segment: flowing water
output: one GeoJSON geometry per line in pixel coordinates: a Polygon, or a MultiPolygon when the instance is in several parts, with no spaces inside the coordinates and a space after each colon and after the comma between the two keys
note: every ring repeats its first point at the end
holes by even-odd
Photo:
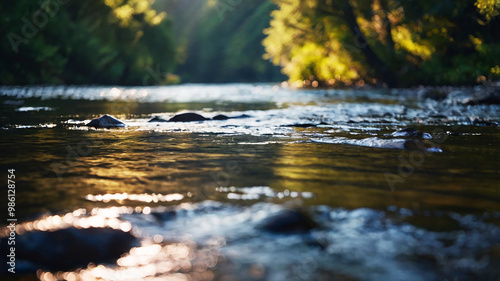
{"type": "MultiPolygon", "coordinates": [[[[16,274],[6,273],[2,276],[21,280],[244,280],[500,280],[500,105],[461,105],[453,95],[438,100],[428,99],[399,90],[295,90],[267,84],[228,84],[132,88],[100,87],[0,87],[0,145],[2,174],[7,178],[7,169],[15,169],[17,234],[16,274]],[[31,242],[41,233],[63,233],[62,229],[100,229],[104,227],[131,233],[136,242],[119,257],[101,262],[91,258],[79,267],[66,268],[58,261],[49,264],[39,259],[23,257],[21,251],[40,254],[44,250],[31,242]],[[318,225],[308,232],[273,233],[261,228],[263,222],[286,209],[295,209],[310,216],[318,225]],[[235,117],[245,114],[246,118],[179,123],[175,122],[153,123],[148,121],[153,115],[168,119],[177,113],[190,111],[210,118],[219,114],[235,117]],[[407,138],[392,133],[406,127],[413,127],[428,134],[425,149],[407,150],[404,145],[407,138]],[[83,125],[103,114],[111,114],[128,124],[124,129],[95,129],[83,125]]],[[[83,256],[84,248],[76,247],[63,258],[83,256]]],[[[53,247],[67,247],[62,237],[52,239],[53,247]]],[[[7,206],[5,202],[2,212],[2,225],[7,225],[7,206]]],[[[6,262],[5,242],[2,246],[2,271],[6,262]]],[[[2,238],[9,235],[8,228],[2,227],[2,238]]],[[[95,239],[78,234],[79,239],[95,239]]],[[[61,258],[47,255],[48,260],[61,258]]]]}

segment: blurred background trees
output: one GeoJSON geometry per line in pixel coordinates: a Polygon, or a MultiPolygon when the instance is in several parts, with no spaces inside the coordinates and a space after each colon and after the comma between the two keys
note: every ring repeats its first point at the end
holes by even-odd
{"type": "Polygon", "coordinates": [[[321,85],[362,85],[366,83],[384,83],[390,86],[408,86],[422,84],[472,84],[481,80],[499,78],[500,36],[499,0],[448,0],[436,1],[360,0],[356,1],[342,0],[274,0],[279,8],[272,13],[273,19],[270,27],[264,31],[267,36],[263,43],[266,49],[265,58],[272,59],[276,65],[280,65],[291,80],[309,83],[313,81],[321,85]]]}
{"type": "Polygon", "coordinates": [[[343,86],[371,84],[385,84],[389,86],[436,85],[445,84],[471,84],[500,78],[500,16],[500,0],[445,0],[441,1],[419,0],[258,0],[251,1],[235,0],[92,0],[84,1],[57,0],[20,0],[1,2],[0,7],[2,42],[0,46],[0,84],[98,84],[147,85],[186,82],[247,82],[288,80],[298,86],[343,86]]]}
{"type": "Polygon", "coordinates": [[[160,3],[164,2],[164,9],[170,12],[173,18],[174,32],[178,47],[178,56],[182,58],[176,70],[181,77],[183,82],[199,82],[208,83],[231,82],[253,82],[282,81],[287,79],[280,71],[280,67],[272,65],[269,60],[265,61],[262,57],[265,51],[261,42],[265,37],[263,30],[269,26],[271,18],[270,14],[276,7],[270,0],[254,0],[250,1],[236,0],[156,0],[160,3]]]}
{"type": "Polygon", "coordinates": [[[20,0],[18,1],[2,1],[0,12],[2,31],[0,81],[4,84],[118,84],[126,85],[142,84],[148,67],[157,67],[171,72],[175,66],[174,39],[171,32],[171,27],[165,13],[155,11],[147,0],[92,0],[82,1],[60,0],[44,0],[40,1],[20,0]]]}

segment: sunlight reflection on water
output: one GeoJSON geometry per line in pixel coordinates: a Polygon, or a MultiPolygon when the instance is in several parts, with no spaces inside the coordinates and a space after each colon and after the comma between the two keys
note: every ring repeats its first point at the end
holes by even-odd
{"type": "MultiPolygon", "coordinates": [[[[37,276],[42,280],[236,280],[403,280],[410,275],[416,280],[485,279],[498,274],[500,225],[498,182],[499,105],[465,106],[447,101],[421,100],[384,90],[295,90],[274,85],[231,84],[226,85],[188,85],[143,88],[109,87],[0,87],[2,105],[9,113],[0,118],[2,165],[19,169],[18,209],[20,221],[16,228],[20,241],[37,235],[68,234],[59,230],[71,229],[73,234],[84,235],[83,231],[125,233],[138,241],[110,261],[94,262],[92,256],[80,268],[39,270],[37,276]],[[288,208],[300,209],[319,222],[319,226],[305,234],[272,234],[258,228],[262,221],[288,208]],[[434,141],[441,152],[418,154],[405,148],[405,137],[393,132],[410,125],[425,133],[426,141],[434,141]],[[149,118],[157,115],[166,119],[185,111],[198,113],[208,118],[223,114],[231,117],[246,114],[246,118],[187,123],[150,123],[149,118]],[[120,129],[90,129],[83,124],[105,113],[115,114],[128,125],[120,129]],[[394,189],[389,188],[385,172],[401,176],[394,189]],[[62,167],[56,175],[52,167],[53,163],[62,167]]],[[[55,242],[48,247],[64,248],[86,239],[98,243],[98,238],[78,238],[71,243],[55,242]]],[[[84,254],[86,249],[81,248],[65,257],[70,259],[84,254]]],[[[1,237],[7,237],[9,229],[1,228],[1,237]]],[[[25,268],[43,268],[27,262],[25,268]]]]}

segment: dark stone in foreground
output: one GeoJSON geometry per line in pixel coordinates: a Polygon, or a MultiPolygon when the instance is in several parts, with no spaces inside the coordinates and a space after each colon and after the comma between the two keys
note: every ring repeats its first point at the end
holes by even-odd
{"type": "Polygon", "coordinates": [[[110,128],[125,127],[125,125],[126,124],[112,116],[106,114],[102,116],[89,122],[89,123],[85,125],[89,127],[102,128],[110,128]]]}
{"type": "Polygon", "coordinates": [[[199,114],[193,113],[182,113],[184,114],[180,114],[176,115],[168,120],[168,122],[186,122],[201,121],[210,120],[206,118],[199,114]]]}
{"type": "MultiPolygon", "coordinates": [[[[36,231],[23,234],[16,237],[16,267],[17,271],[32,272],[41,269],[53,271],[68,270],[87,266],[91,262],[95,264],[110,262],[113,263],[123,254],[129,251],[136,241],[136,238],[129,233],[109,228],[93,228],[85,229],[69,228],[50,232],[36,231]]],[[[1,242],[2,249],[6,249],[7,245],[7,239],[3,238],[1,242]]],[[[3,254],[0,260],[3,264],[0,268],[4,267],[6,257],[3,254]]]]}
{"type": "Polygon", "coordinates": [[[273,233],[284,234],[296,234],[305,233],[309,231],[318,226],[316,222],[308,215],[302,212],[295,210],[284,210],[263,220],[257,227],[262,230],[273,233]]]}

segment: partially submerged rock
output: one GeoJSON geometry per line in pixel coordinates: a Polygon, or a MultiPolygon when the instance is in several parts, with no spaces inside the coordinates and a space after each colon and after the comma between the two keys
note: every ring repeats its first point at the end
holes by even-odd
{"type": "Polygon", "coordinates": [[[283,127],[291,127],[302,128],[306,128],[317,127],[321,125],[329,125],[328,123],[321,121],[323,122],[317,123],[298,123],[287,125],[283,125],[283,127]]]}
{"type": "Polygon", "coordinates": [[[271,216],[263,220],[257,227],[262,230],[273,233],[286,234],[295,234],[306,233],[313,229],[317,227],[318,225],[309,215],[303,212],[296,210],[283,210],[278,213],[271,216]]]}
{"type": "Polygon", "coordinates": [[[168,120],[168,122],[186,122],[201,121],[210,120],[199,114],[195,113],[182,113],[184,114],[180,114],[176,115],[168,120]]]}
{"type": "Polygon", "coordinates": [[[114,117],[107,114],[104,115],[98,118],[91,120],[86,126],[90,127],[99,128],[114,128],[123,127],[127,126],[121,121],[114,117]]]}
{"type": "MultiPolygon", "coordinates": [[[[252,116],[245,114],[240,114],[242,115],[233,116],[229,116],[228,119],[235,119],[248,118],[252,116]]],[[[215,116],[213,119],[215,120],[215,116]]]]}
{"type": "MultiPolygon", "coordinates": [[[[114,229],[108,228],[96,228],[80,229],[72,227],[51,232],[49,231],[40,231],[28,232],[22,235],[16,236],[16,261],[19,266],[23,265],[22,270],[29,272],[34,272],[39,269],[58,271],[63,270],[69,270],[86,266],[91,262],[95,264],[110,262],[115,262],[123,254],[129,251],[136,242],[136,238],[129,233],[114,229]]],[[[7,244],[7,240],[5,237],[1,242],[3,249],[7,244]]]]}
{"type": "Polygon", "coordinates": [[[211,119],[214,120],[228,120],[229,118],[228,116],[221,114],[215,116],[211,119]]]}

